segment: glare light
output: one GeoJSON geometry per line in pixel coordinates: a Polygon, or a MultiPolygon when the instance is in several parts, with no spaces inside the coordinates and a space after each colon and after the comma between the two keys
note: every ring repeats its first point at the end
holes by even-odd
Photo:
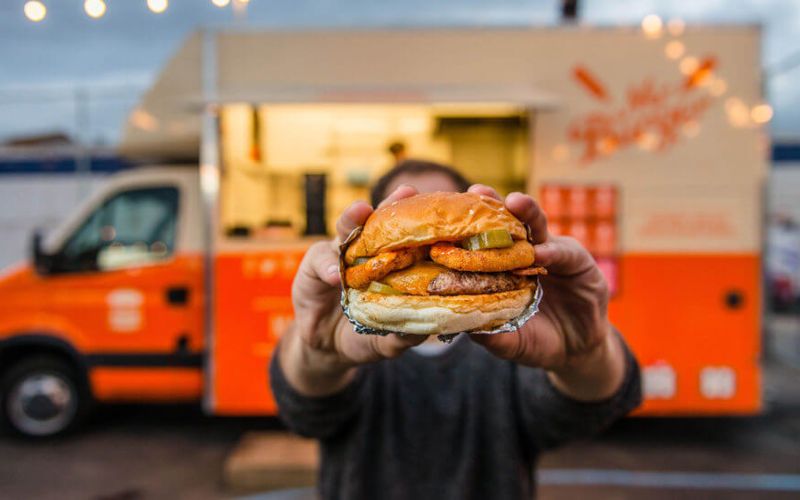
{"type": "Polygon", "coordinates": [[[222,8],[222,7],[226,7],[230,2],[230,0],[212,0],[212,3],[216,6],[222,8]]]}
{"type": "Polygon", "coordinates": [[[773,115],[773,111],[772,107],[768,104],[761,104],[753,107],[750,112],[750,116],[752,120],[756,123],[760,124],[764,124],[770,121],[773,115]]]}
{"type": "Polygon", "coordinates": [[[46,16],[47,12],[47,8],[41,1],[37,0],[28,0],[24,5],[23,11],[26,17],[31,21],[35,22],[39,22],[43,20],[46,16]]]}
{"type": "Polygon", "coordinates": [[[107,7],[104,0],[85,0],[84,5],[84,9],[87,15],[92,18],[97,19],[101,17],[106,13],[107,7]]]}
{"type": "Polygon", "coordinates": [[[680,70],[684,75],[689,75],[695,72],[699,66],[699,63],[697,58],[691,56],[687,56],[681,60],[680,65],[680,70]]]}
{"type": "Polygon", "coordinates": [[[675,40],[668,42],[665,48],[665,54],[668,58],[673,59],[677,59],[681,57],[685,52],[685,46],[682,42],[675,40]]]}
{"type": "Polygon", "coordinates": [[[164,12],[168,7],[168,0],[147,0],[147,5],[150,10],[155,13],[159,14],[164,12]]]}
{"type": "Polygon", "coordinates": [[[716,78],[710,85],[709,91],[713,96],[718,97],[724,94],[727,90],[727,84],[725,80],[720,78],[716,78]]]}
{"type": "Polygon", "coordinates": [[[642,21],[641,26],[644,33],[648,38],[657,38],[661,35],[663,28],[663,22],[661,18],[654,14],[652,14],[645,17],[642,21]]]}
{"type": "Polygon", "coordinates": [[[144,109],[138,108],[131,113],[130,121],[134,127],[135,127],[148,132],[153,132],[159,129],[158,119],[144,109]]]}
{"type": "Polygon", "coordinates": [[[251,1],[249,0],[235,0],[239,3],[243,4],[247,4],[251,1]]]}
{"type": "Polygon", "coordinates": [[[750,121],[750,111],[741,99],[734,97],[726,99],[725,108],[730,124],[736,127],[746,127],[750,121]]]}
{"type": "Polygon", "coordinates": [[[685,27],[685,23],[681,18],[676,18],[670,20],[667,24],[667,29],[670,34],[674,36],[679,36],[684,33],[685,27]]]}
{"type": "Polygon", "coordinates": [[[639,135],[637,139],[637,143],[639,147],[643,150],[648,151],[654,151],[658,146],[659,141],[657,136],[652,132],[644,132],[639,135]]]}

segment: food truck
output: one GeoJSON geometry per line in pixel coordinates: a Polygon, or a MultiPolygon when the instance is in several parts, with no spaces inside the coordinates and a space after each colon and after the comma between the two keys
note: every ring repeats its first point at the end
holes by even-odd
{"type": "Polygon", "coordinates": [[[547,212],[552,233],[574,235],[593,253],[611,288],[610,315],[638,356],[643,372],[645,401],[638,415],[742,415],[760,412],[761,195],[769,151],[763,126],[772,113],[763,103],[759,56],[760,29],[755,26],[687,26],[678,21],[631,27],[474,28],[301,31],[203,31],[187,39],[130,115],[120,150],[128,157],[153,165],[117,174],[53,233],[34,237],[32,261],[4,271],[0,284],[0,356],[3,420],[19,433],[45,437],[74,426],[94,401],[201,401],[213,415],[274,415],[277,411],[267,380],[267,364],[292,315],[290,284],[307,246],[331,233],[337,216],[353,199],[366,199],[370,183],[394,165],[386,146],[401,142],[410,156],[456,165],[470,180],[495,186],[500,192],[525,191],[537,198],[547,212]]]}

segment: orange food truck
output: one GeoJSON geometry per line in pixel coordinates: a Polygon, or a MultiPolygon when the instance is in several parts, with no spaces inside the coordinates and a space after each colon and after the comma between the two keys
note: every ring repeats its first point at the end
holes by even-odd
{"type": "Polygon", "coordinates": [[[202,400],[207,413],[218,415],[275,415],[265,367],[292,314],[289,287],[305,249],[315,239],[331,233],[337,214],[354,199],[367,197],[368,184],[391,166],[387,145],[402,141],[410,155],[457,165],[470,180],[496,186],[501,191],[524,190],[540,199],[554,232],[576,236],[593,252],[613,291],[609,313],[642,362],[646,400],[639,415],[734,415],[760,412],[761,189],[768,162],[764,128],[771,111],[762,104],[759,56],[760,30],[753,26],[688,26],[674,22],[627,28],[589,27],[314,31],[210,31],[192,35],[169,62],[129,118],[121,147],[126,156],[155,164],[116,175],[51,234],[34,238],[32,262],[5,270],[0,280],[0,359],[3,421],[21,434],[45,437],[71,428],[94,402],[202,400]]]}

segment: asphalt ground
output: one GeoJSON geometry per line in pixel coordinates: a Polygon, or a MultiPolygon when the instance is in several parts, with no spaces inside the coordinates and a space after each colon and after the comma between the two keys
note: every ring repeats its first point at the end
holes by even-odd
{"type": "MultiPolygon", "coordinates": [[[[711,499],[800,498],[800,400],[786,390],[777,392],[785,399],[773,399],[765,416],[741,418],[626,419],[595,440],[575,443],[543,456],[539,470],[539,498],[554,499],[703,498],[711,499]]],[[[0,437],[0,499],[54,499],[129,500],[154,499],[212,499],[233,497],[222,484],[222,463],[244,431],[281,429],[276,419],[237,419],[206,417],[197,406],[118,406],[102,408],[83,430],[71,436],[44,442],[26,442],[6,436],[0,437]]],[[[790,387],[797,387],[799,370],[770,370],[770,378],[790,387]]]]}

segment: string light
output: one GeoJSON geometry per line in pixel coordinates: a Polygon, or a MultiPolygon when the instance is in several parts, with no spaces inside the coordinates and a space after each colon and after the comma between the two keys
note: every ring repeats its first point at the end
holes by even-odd
{"type": "Polygon", "coordinates": [[[724,94],[727,90],[727,82],[723,79],[717,78],[710,84],[709,91],[713,96],[718,97],[724,94]]]}
{"type": "Polygon", "coordinates": [[[46,17],[47,13],[47,8],[41,1],[37,0],[28,0],[24,5],[23,10],[25,15],[29,20],[37,23],[41,21],[46,17]]]}
{"type": "Polygon", "coordinates": [[[676,18],[670,20],[667,24],[667,29],[671,35],[675,36],[679,36],[684,33],[685,27],[685,23],[681,18],[676,18]]]}
{"type": "Polygon", "coordinates": [[[652,14],[647,16],[642,20],[641,27],[645,35],[649,38],[657,38],[661,35],[663,28],[663,21],[658,15],[652,14]]]}
{"type": "Polygon", "coordinates": [[[147,0],[147,8],[154,13],[159,14],[164,12],[168,7],[168,0],[147,0]]]}
{"type": "Polygon", "coordinates": [[[699,66],[699,62],[697,58],[692,56],[687,56],[681,60],[679,67],[681,72],[685,75],[689,75],[695,72],[699,66]]]}
{"type": "Polygon", "coordinates": [[[773,115],[773,111],[772,107],[768,104],[760,104],[755,106],[751,109],[750,116],[753,122],[760,124],[764,124],[768,122],[772,119],[773,115]]]}
{"type": "Polygon", "coordinates": [[[685,46],[682,42],[675,40],[668,42],[665,48],[665,54],[668,58],[673,59],[677,59],[681,57],[685,52],[685,46]]]}
{"type": "Polygon", "coordinates": [[[227,6],[230,2],[230,0],[212,0],[212,3],[216,6],[222,8],[227,6]]]}
{"type": "Polygon", "coordinates": [[[84,10],[88,16],[94,19],[98,19],[102,17],[106,13],[107,7],[104,0],[85,0],[84,5],[84,10]]]}

